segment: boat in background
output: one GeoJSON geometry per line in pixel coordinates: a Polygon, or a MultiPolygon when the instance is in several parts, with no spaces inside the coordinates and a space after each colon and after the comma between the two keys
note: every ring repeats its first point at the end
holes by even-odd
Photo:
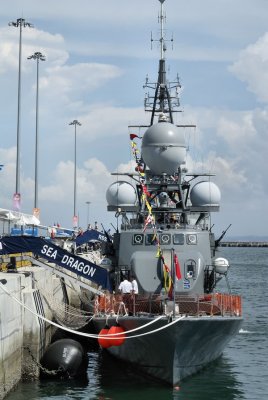
{"type": "Polygon", "coordinates": [[[221,355],[226,345],[240,329],[242,322],[241,297],[234,294],[217,292],[218,281],[227,276],[229,265],[227,260],[216,255],[221,238],[216,241],[212,230],[211,213],[219,211],[220,190],[212,181],[212,174],[187,171],[185,163],[187,149],[184,132],[188,125],[174,123],[174,112],[179,111],[179,80],[168,82],[166,75],[166,41],[164,27],[165,18],[163,8],[165,0],[159,0],[161,4],[160,21],[161,27],[159,43],[161,52],[159,61],[158,80],[153,84],[147,77],[145,87],[154,92],[145,96],[145,110],[151,113],[150,124],[130,127],[130,142],[136,165],[135,171],[117,175],[117,179],[107,190],[108,211],[115,212],[118,219],[118,228],[104,250],[106,262],[109,266],[114,292],[105,291],[104,295],[95,297],[95,314],[93,321],[101,346],[114,356],[131,364],[139,370],[171,385],[178,385],[182,379],[196,372],[221,355]],[[121,280],[132,277],[137,281],[139,293],[119,293],[118,288],[121,280]]]}

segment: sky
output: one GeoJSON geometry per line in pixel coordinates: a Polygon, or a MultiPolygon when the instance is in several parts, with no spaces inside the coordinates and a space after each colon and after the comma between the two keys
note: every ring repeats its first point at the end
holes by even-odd
{"type": "MultiPolygon", "coordinates": [[[[26,58],[38,51],[47,58],[39,64],[39,158],[38,201],[41,223],[46,226],[56,223],[71,229],[74,204],[74,126],[68,124],[75,119],[82,123],[77,128],[77,209],[80,227],[96,221],[108,230],[115,221],[114,214],[106,211],[106,190],[116,179],[112,172],[129,170],[133,160],[129,139],[129,125],[150,123],[150,115],[144,112],[145,77],[156,80],[160,53],[158,42],[160,26],[158,20],[160,5],[159,0],[45,0],[0,0],[0,164],[5,165],[0,172],[0,208],[12,209],[12,199],[15,191],[17,130],[19,37],[19,29],[7,24],[21,17],[35,26],[23,28],[22,35],[20,153],[20,189],[22,201],[21,211],[31,215],[34,205],[34,183],[37,62],[26,58]],[[151,33],[154,40],[151,47],[151,33]]],[[[221,212],[211,216],[217,236],[231,223],[229,235],[268,235],[268,178],[267,169],[268,147],[268,0],[166,0],[164,6],[166,17],[165,31],[166,39],[173,38],[173,45],[167,40],[166,62],[169,80],[173,80],[178,73],[182,87],[180,97],[182,112],[176,116],[175,123],[196,124],[197,128],[185,130],[189,152],[187,156],[187,169],[217,174],[213,179],[221,191],[221,212]]]]}

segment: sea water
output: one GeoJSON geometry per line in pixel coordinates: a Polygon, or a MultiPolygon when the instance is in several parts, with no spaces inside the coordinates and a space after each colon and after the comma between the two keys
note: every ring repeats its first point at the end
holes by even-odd
{"type": "MultiPolygon", "coordinates": [[[[243,313],[244,321],[240,332],[229,344],[220,358],[195,375],[186,379],[175,389],[144,376],[127,365],[106,354],[92,343],[88,345],[88,360],[87,378],[83,380],[63,381],[52,380],[30,383],[20,383],[16,390],[7,396],[7,400],[70,400],[74,399],[81,400],[190,400],[261,400],[268,399],[268,326],[267,321],[268,311],[268,248],[220,248],[219,256],[227,258],[231,265],[228,275],[231,288],[233,293],[243,295],[243,313]]],[[[223,279],[219,286],[224,287],[223,279]]]]}

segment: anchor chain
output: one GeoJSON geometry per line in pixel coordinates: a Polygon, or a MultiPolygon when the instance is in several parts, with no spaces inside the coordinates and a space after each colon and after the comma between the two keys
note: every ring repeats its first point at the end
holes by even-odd
{"type": "Polygon", "coordinates": [[[30,348],[28,347],[30,346],[23,346],[23,349],[27,350],[32,359],[36,366],[38,366],[41,371],[49,375],[54,375],[54,376],[58,374],[59,373],[64,371],[62,367],[57,368],[59,369],[54,370],[50,370],[42,366],[41,363],[38,362],[32,353],[30,348]]]}

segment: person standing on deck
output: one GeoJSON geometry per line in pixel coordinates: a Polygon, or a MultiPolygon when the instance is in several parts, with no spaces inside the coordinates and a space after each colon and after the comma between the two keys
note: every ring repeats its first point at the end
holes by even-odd
{"type": "Polygon", "coordinates": [[[122,293],[122,297],[123,303],[124,303],[128,314],[131,315],[133,314],[133,310],[132,291],[132,283],[126,278],[128,277],[124,277],[120,284],[118,288],[121,293],[122,293]]]}
{"type": "Polygon", "coordinates": [[[134,276],[131,276],[130,280],[132,285],[132,292],[134,295],[138,295],[138,285],[136,280],[134,276]]]}
{"type": "Polygon", "coordinates": [[[132,292],[132,283],[125,277],[121,282],[118,288],[121,293],[124,294],[131,294],[132,292]]]}

